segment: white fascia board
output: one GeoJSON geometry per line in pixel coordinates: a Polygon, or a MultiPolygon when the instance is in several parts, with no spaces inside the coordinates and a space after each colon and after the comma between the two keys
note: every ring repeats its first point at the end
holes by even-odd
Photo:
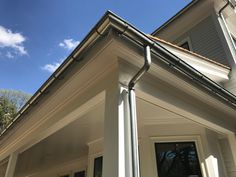
{"type": "Polygon", "coordinates": [[[222,83],[228,81],[229,79],[228,74],[229,76],[230,69],[225,68],[221,66],[206,60],[201,59],[203,58],[198,57],[195,55],[193,55],[190,53],[185,52],[179,49],[161,42],[160,42],[163,47],[164,47],[175,55],[200,72],[208,77],[212,80],[218,83],[222,83]]]}

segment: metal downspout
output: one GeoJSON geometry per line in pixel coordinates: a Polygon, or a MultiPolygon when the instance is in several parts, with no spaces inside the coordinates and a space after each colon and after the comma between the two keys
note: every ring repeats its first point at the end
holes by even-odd
{"type": "Polygon", "coordinates": [[[134,88],[135,84],[139,81],[142,76],[147,72],[150,67],[151,63],[151,51],[149,46],[146,46],[145,49],[145,62],[143,66],[130,81],[128,85],[129,99],[130,116],[131,136],[131,143],[132,163],[132,167],[133,177],[140,177],[139,162],[138,140],[137,122],[136,105],[135,89],[134,88]]]}
{"type": "Polygon", "coordinates": [[[219,15],[221,16],[224,9],[229,5],[230,5],[230,1],[228,0],[227,1],[227,2],[219,11],[219,15]]]}

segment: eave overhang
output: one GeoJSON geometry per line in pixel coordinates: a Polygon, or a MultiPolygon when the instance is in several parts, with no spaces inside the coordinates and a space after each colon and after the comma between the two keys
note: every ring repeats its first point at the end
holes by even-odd
{"type": "Polygon", "coordinates": [[[108,33],[112,29],[116,31],[121,35],[123,35],[136,43],[141,46],[145,46],[149,45],[152,49],[152,55],[158,56],[163,63],[172,67],[175,71],[185,75],[190,78],[198,84],[203,90],[206,89],[211,91],[214,93],[215,97],[222,101],[226,104],[232,107],[236,108],[236,96],[229,92],[194,68],[169,51],[163,46],[155,41],[151,39],[145,34],[121,18],[112,13],[113,12],[108,11],[101,19],[92,29],[84,39],[67,58],[61,65],[37,91],[18,113],[14,120],[11,123],[0,135],[0,139],[9,131],[13,128],[15,124],[23,118],[28,112],[32,106],[36,105],[39,99],[43,98],[51,86],[63,77],[63,73],[72,65],[74,61],[79,62],[83,60],[83,54],[89,51],[89,49],[93,46],[108,33]]]}

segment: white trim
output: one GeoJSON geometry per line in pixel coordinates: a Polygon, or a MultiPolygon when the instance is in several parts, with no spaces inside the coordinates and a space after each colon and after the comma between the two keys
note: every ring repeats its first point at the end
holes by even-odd
{"type": "Polygon", "coordinates": [[[66,171],[68,172],[63,172],[57,175],[57,177],[60,177],[68,175],[70,177],[72,177],[71,173],[73,172],[69,171],[66,171]]]}
{"type": "Polygon", "coordinates": [[[97,158],[102,156],[103,158],[103,152],[98,152],[100,153],[97,153],[89,155],[88,168],[87,177],[93,177],[94,171],[94,160],[97,158]]]}
{"type": "Polygon", "coordinates": [[[6,171],[5,177],[14,177],[14,174],[15,170],[18,157],[18,153],[16,152],[15,152],[10,155],[6,171]]]}
{"type": "Polygon", "coordinates": [[[234,134],[228,134],[227,136],[230,147],[232,154],[233,161],[234,163],[235,168],[236,166],[236,154],[235,150],[236,146],[236,135],[234,134]]]}
{"type": "Polygon", "coordinates": [[[235,47],[234,42],[233,40],[229,29],[223,15],[220,17],[219,15],[218,20],[219,24],[223,33],[223,35],[228,46],[228,48],[233,59],[234,65],[236,62],[236,58],[235,47]]]}
{"type": "Polygon", "coordinates": [[[104,140],[104,137],[102,137],[88,142],[86,143],[88,147],[89,146],[90,146],[94,144],[101,143],[102,142],[103,144],[104,140]]]}
{"type": "Polygon", "coordinates": [[[66,176],[64,175],[69,175],[69,177],[74,177],[75,173],[85,171],[85,177],[86,177],[87,173],[87,170],[84,168],[75,168],[77,169],[69,170],[65,171],[58,174],[57,173],[57,177],[66,176]]]}
{"type": "Polygon", "coordinates": [[[63,175],[69,174],[70,176],[71,177],[72,173],[72,172],[77,171],[85,171],[87,175],[87,161],[88,157],[87,156],[83,156],[83,157],[78,158],[70,161],[64,162],[61,164],[56,165],[48,169],[42,169],[30,174],[28,177],[40,177],[44,176],[59,177],[63,175]]]}
{"type": "Polygon", "coordinates": [[[152,163],[155,164],[156,170],[155,168],[156,174],[157,177],[158,175],[157,166],[156,162],[155,147],[155,143],[166,142],[194,142],[195,144],[198,157],[200,167],[202,174],[203,177],[207,177],[205,161],[204,157],[203,146],[202,144],[200,135],[191,135],[185,136],[186,135],[182,136],[166,136],[150,137],[151,143],[151,147],[152,159],[152,163]]]}
{"type": "Polygon", "coordinates": [[[235,35],[231,33],[232,38],[234,43],[235,49],[236,51],[236,35],[235,35]]]}
{"type": "Polygon", "coordinates": [[[83,172],[84,170],[85,174],[85,177],[87,176],[87,169],[75,169],[77,170],[73,170],[72,173],[72,177],[74,177],[75,173],[79,172],[83,172]]]}

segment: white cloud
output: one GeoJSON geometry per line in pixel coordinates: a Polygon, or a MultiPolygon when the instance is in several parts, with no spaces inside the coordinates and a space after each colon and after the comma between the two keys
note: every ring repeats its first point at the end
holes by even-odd
{"type": "Polygon", "coordinates": [[[18,33],[14,33],[9,29],[7,29],[2,26],[0,26],[0,48],[5,48],[7,47],[13,49],[18,53],[16,54],[26,55],[27,53],[27,52],[24,46],[23,47],[23,42],[26,40],[24,36],[22,34],[18,33]]]}
{"type": "Polygon", "coordinates": [[[42,69],[51,73],[52,73],[59,67],[61,63],[57,62],[56,62],[52,64],[47,64],[42,67],[42,69]]]}
{"type": "Polygon", "coordinates": [[[9,58],[14,58],[13,54],[12,53],[8,51],[6,54],[6,57],[9,58]]]}
{"type": "Polygon", "coordinates": [[[64,39],[62,43],[61,41],[59,44],[60,47],[70,50],[74,49],[80,42],[73,39],[64,39]]]}
{"type": "Polygon", "coordinates": [[[61,65],[64,60],[65,59],[61,59],[61,60],[58,61],[60,62],[55,62],[51,64],[47,64],[42,67],[41,68],[41,69],[46,71],[50,73],[52,73],[61,65]]]}

